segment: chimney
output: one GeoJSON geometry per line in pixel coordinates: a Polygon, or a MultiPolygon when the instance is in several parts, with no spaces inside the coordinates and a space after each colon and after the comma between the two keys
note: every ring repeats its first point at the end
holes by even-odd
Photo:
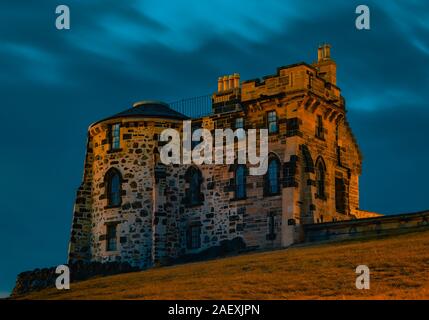
{"type": "Polygon", "coordinates": [[[324,47],[320,46],[318,48],[318,60],[316,61],[320,62],[323,58],[323,48],[324,47]]]}
{"type": "Polygon", "coordinates": [[[330,58],[330,46],[329,44],[325,44],[324,47],[324,58],[327,60],[331,59],[330,58]]]}
{"type": "Polygon", "coordinates": [[[223,90],[228,90],[229,86],[228,80],[228,76],[224,76],[223,79],[223,90]]]}
{"type": "Polygon", "coordinates": [[[240,75],[238,73],[234,73],[234,88],[238,88],[240,85],[240,75]]]}
{"type": "Polygon", "coordinates": [[[229,75],[228,77],[229,85],[229,89],[233,89],[234,87],[234,77],[233,75],[229,75]]]}
{"type": "Polygon", "coordinates": [[[228,76],[226,76],[218,77],[218,92],[220,92],[232,89],[239,88],[240,86],[240,76],[237,72],[228,76]]]}
{"type": "Polygon", "coordinates": [[[318,47],[318,58],[317,62],[313,64],[318,70],[318,74],[320,77],[333,84],[336,85],[336,65],[335,61],[331,59],[330,50],[331,46],[328,44],[324,44],[318,47]]]}
{"type": "Polygon", "coordinates": [[[218,92],[222,91],[223,89],[223,79],[224,78],[220,77],[218,79],[218,92]]]}

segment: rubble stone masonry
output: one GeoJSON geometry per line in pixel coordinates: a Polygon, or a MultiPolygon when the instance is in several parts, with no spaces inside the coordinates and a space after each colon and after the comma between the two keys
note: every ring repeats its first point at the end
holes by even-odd
{"type": "Polygon", "coordinates": [[[166,127],[181,130],[184,117],[161,103],[149,102],[138,103],[134,108],[94,124],[89,127],[83,180],[76,197],[69,249],[69,261],[126,262],[141,268],[173,262],[185,256],[202,254],[213,248],[239,245],[240,249],[267,249],[285,247],[304,239],[302,225],[371,217],[378,214],[362,211],[359,207],[359,177],[362,165],[362,156],[346,118],[345,101],[336,85],[336,63],[330,58],[329,45],[319,48],[318,61],[312,64],[301,63],[278,68],[276,74],[240,83],[238,74],[218,80],[218,91],[212,95],[213,114],[192,120],[193,125],[211,130],[227,128],[235,129],[236,119],[243,118],[244,129],[268,127],[268,113],[275,110],[277,130],[269,135],[269,158],[279,162],[279,192],[271,195],[267,190],[267,177],[246,175],[245,197],[237,199],[235,175],[238,165],[163,165],[159,159],[159,148],[166,143],[159,140],[159,136],[166,127]],[[114,173],[120,175],[120,202],[109,206],[109,177],[114,173]],[[198,172],[198,201],[191,197],[195,172],[198,172]],[[113,125],[119,125],[119,142],[114,141],[113,125]],[[108,230],[117,230],[109,235],[108,230]]]}

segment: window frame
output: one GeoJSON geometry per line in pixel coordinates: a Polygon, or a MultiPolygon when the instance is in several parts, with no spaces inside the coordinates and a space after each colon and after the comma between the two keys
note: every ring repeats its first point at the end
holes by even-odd
{"type": "Polygon", "coordinates": [[[335,208],[336,212],[343,214],[346,214],[347,210],[346,193],[346,186],[345,179],[342,177],[335,177],[335,208]],[[340,183],[340,186],[341,190],[339,190],[338,183],[340,183]],[[338,207],[340,203],[341,207],[338,207]],[[338,193],[341,192],[341,194],[338,193]]]}
{"type": "Polygon", "coordinates": [[[188,227],[187,234],[187,249],[190,250],[196,250],[201,248],[202,241],[201,240],[201,224],[192,224],[188,227]]]}
{"type": "Polygon", "coordinates": [[[267,196],[275,196],[280,194],[281,192],[281,165],[280,161],[277,156],[273,155],[270,155],[268,159],[267,173],[264,176],[264,195],[267,196]],[[276,191],[272,191],[272,178],[270,170],[270,167],[274,161],[278,169],[277,170],[275,179],[277,186],[277,187],[276,191]]]}
{"type": "Polygon", "coordinates": [[[244,117],[236,117],[234,120],[234,130],[237,131],[238,129],[242,129],[244,130],[244,134],[238,134],[236,135],[238,140],[244,140],[246,138],[245,127],[245,121],[244,117]],[[237,123],[240,119],[241,125],[242,126],[237,125],[237,123]]]}
{"type": "Polygon", "coordinates": [[[322,158],[320,157],[319,157],[316,162],[316,194],[318,199],[326,200],[327,196],[326,195],[326,166],[322,158]]]}
{"type": "Polygon", "coordinates": [[[121,123],[115,123],[110,125],[110,150],[112,151],[116,151],[121,150],[121,135],[120,137],[121,131],[121,123]]]}
{"type": "Polygon", "coordinates": [[[106,252],[114,252],[118,251],[118,233],[117,231],[118,223],[107,223],[106,226],[106,252]]]}
{"type": "Polygon", "coordinates": [[[247,195],[247,190],[246,186],[247,182],[247,169],[245,165],[244,164],[240,164],[235,168],[234,175],[234,183],[235,181],[234,190],[234,196],[235,200],[239,200],[246,199],[247,195]],[[238,174],[242,169],[242,183],[238,184],[238,174]],[[242,190],[240,190],[239,189],[242,184],[242,190]],[[238,192],[242,191],[242,193],[238,192]]]}
{"type": "Polygon", "coordinates": [[[325,133],[324,130],[323,118],[322,115],[317,115],[316,126],[316,131],[315,135],[318,139],[325,140],[324,133],[325,133]]]}
{"type": "Polygon", "coordinates": [[[277,111],[275,110],[269,110],[271,111],[267,111],[266,117],[267,121],[268,134],[270,135],[273,134],[277,134],[279,131],[278,120],[277,111]],[[271,127],[270,125],[271,123],[275,123],[275,130],[273,131],[271,131],[271,127]],[[270,115],[274,113],[275,119],[270,119],[270,115]]]}
{"type": "Polygon", "coordinates": [[[107,207],[105,208],[111,208],[120,207],[122,203],[122,176],[119,170],[115,168],[111,168],[106,172],[104,180],[105,186],[105,196],[107,200],[107,207]],[[117,177],[118,181],[116,182],[118,183],[116,192],[112,192],[112,182],[115,177],[117,177]],[[113,202],[113,195],[117,195],[117,202],[113,202]]]}
{"type": "Polygon", "coordinates": [[[267,234],[266,238],[271,241],[275,240],[276,236],[276,220],[275,216],[276,216],[274,212],[270,212],[268,215],[267,224],[267,234]]]}
{"type": "Polygon", "coordinates": [[[203,203],[202,196],[203,198],[202,191],[203,177],[200,169],[194,166],[190,166],[187,170],[185,174],[185,180],[188,184],[188,187],[186,191],[186,203],[188,207],[193,207],[202,205],[203,203]],[[195,179],[198,179],[198,188],[194,189],[195,184],[195,179]]]}

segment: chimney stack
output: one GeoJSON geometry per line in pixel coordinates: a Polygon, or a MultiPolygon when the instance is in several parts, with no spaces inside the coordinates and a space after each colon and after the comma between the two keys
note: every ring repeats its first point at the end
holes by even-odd
{"type": "Polygon", "coordinates": [[[324,44],[318,47],[318,59],[316,63],[313,64],[319,69],[318,75],[327,81],[335,85],[336,85],[336,65],[335,61],[331,59],[330,52],[330,48],[332,47],[328,44],[324,44]]]}
{"type": "Polygon", "coordinates": [[[330,45],[328,44],[324,44],[318,47],[318,62],[325,60],[330,60],[330,45]]]}
{"type": "Polygon", "coordinates": [[[240,86],[240,76],[237,72],[233,74],[228,76],[226,75],[218,78],[218,92],[226,91],[232,89],[239,88],[240,86]]]}

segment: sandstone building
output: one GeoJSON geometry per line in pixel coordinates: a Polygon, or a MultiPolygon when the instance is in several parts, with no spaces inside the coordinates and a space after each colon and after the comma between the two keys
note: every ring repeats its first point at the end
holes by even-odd
{"type": "Polygon", "coordinates": [[[345,101],[336,82],[336,63],[331,59],[329,44],[318,48],[318,59],[314,64],[300,63],[278,68],[276,74],[259,79],[240,82],[238,74],[218,78],[218,89],[211,97],[212,112],[206,116],[192,119],[193,126],[213,130],[217,128],[267,128],[269,132],[269,145],[268,170],[265,176],[250,176],[246,165],[164,165],[159,160],[160,134],[166,128],[182,129],[183,121],[189,118],[161,102],[146,101],[137,103],[130,109],[92,124],[89,128],[83,180],[76,197],[69,249],[69,261],[125,261],[142,268],[173,261],[182,257],[202,253],[211,248],[230,244],[249,249],[264,249],[288,246],[302,240],[302,225],[370,217],[372,214],[359,210],[359,178],[362,162],[361,153],[346,119],[345,101]]]}

